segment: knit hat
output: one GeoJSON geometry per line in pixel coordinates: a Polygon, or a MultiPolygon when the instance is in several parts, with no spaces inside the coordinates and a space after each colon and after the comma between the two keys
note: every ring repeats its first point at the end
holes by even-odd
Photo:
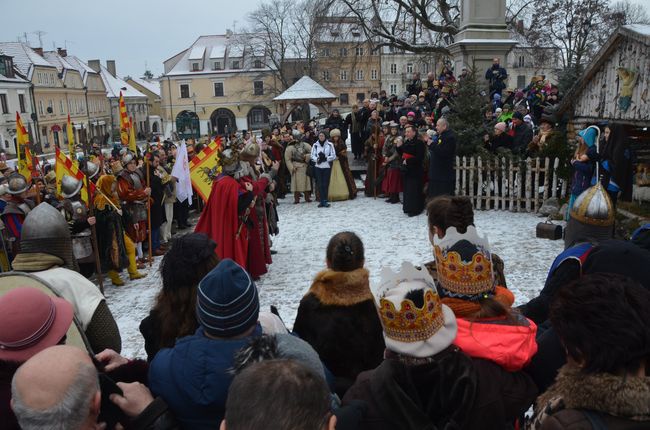
{"type": "Polygon", "coordinates": [[[436,234],[433,239],[435,259],[441,296],[446,297],[459,298],[464,300],[477,301],[482,297],[487,297],[494,294],[495,282],[489,243],[486,237],[479,237],[475,226],[468,226],[466,232],[462,234],[457,231],[456,227],[449,227],[442,239],[436,234]]]}
{"type": "Polygon", "coordinates": [[[224,259],[210,272],[202,279],[198,286],[196,311],[199,324],[203,327],[206,333],[218,337],[227,338],[236,336],[243,333],[257,323],[259,311],[259,301],[257,287],[248,273],[240,266],[231,259],[224,259]]]}
{"type": "Polygon", "coordinates": [[[493,100],[501,100],[501,95],[499,93],[495,93],[493,96],[493,100]]]}
{"type": "Polygon", "coordinates": [[[408,356],[421,358],[433,356],[450,346],[453,342],[457,333],[457,325],[455,316],[450,308],[442,304],[431,276],[426,269],[417,268],[410,263],[403,262],[400,271],[396,273],[387,267],[382,268],[380,284],[374,292],[377,307],[383,329],[386,347],[391,351],[408,356]]]}
{"type": "Polygon", "coordinates": [[[335,136],[341,137],[341,131],[339,129],[335,128],[330,131],[330,137],[337,137],[335,136]]]}
{"type": "Polygon", "coordinates": [[[507,126],[505,122],[498,122],[494,127],[495,129],[499,129],[500,131],[505,132],[507,128],[507,126]]]}
{"type": "Polygon", "coordinates": [[[20,362],[25,361],[37,353],[51,346],[58,344],[65,335],[73,321],[74,310],[71,304],[62,298],[49,296],[45,293],[35,288],[29,287],[20,287],[10,291],[0,297],[0,360],[20,362]]]}
{"type": "Polygon", "coordinates": [[[518,99],[520,99],[524,97],[524,92],[522,91],[517,91],[515,94],[515,98],[518,99]]]}
{"type": "Polygon", "coordinates": [[[519,111],[515,111],[512,117],[514,119],[518,119],[522,121],[524,120],[524,115],[519,111]]]}
{"type": "Polygon", "coordinates": [[[594,126],[590,126],[578,132],[578,136],[580,136],[588,147],[593,147],[596,143],[600,135],[600,131],[598,127],[594,126]]]}
{"type": "Polygon", "coordinates": [[[415,116],[415,113],[411,111],[407,113],[407,116],[415,116]]]}

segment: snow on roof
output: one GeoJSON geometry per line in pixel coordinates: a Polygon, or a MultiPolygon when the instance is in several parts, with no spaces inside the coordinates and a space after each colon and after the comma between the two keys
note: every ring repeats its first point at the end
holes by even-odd
{"type": "Polygon", "coordinates": [[[147,97],[119,77],[115,77],[101,64],[100,74],[106,88],[108,98],[118,98],[121,91],[124,98],[141,97],[147,97]]]}
{"type": "Polygon", "coordinates": [[[27,45],[19,42],[0,42],[0,53],[13,57],[13,62],[19,72],[30,79],[31,77],[32,66],[55,67],[44,58],[39,55],[27,45]]]}
{"type": "Polygon", "coordinates": [[[70,70],[74,70],[81,72],[73,65],[68,61],[67,57],[63,57],[56,52],[52,51],[45,51],[44,54],[45,59],[57,68],[60,73],[64,71],[64,69],[70,70]]]}
{"type": "Polygon", "coordinates": [[[228,46],[228,54],[229,58],[234,58],[243,57],[244,53],[244,47],[238,44],[231,44],[229,45],[228,46]]]}
{"type": "Polygon", "coordinates": [[[336,99],[336,96],[327,90],[308,76],[303,76],[294,84],[281,94],[273,99],[275,101],[304,100],[333,99],[336,99]]]}
{"type": "Polygon", "coordinates": [[[333,42],[356,42],[361,43],[366,42],[367,38],[366,38],[362,28],[358,23],[344,22],[329,22],[321,26],[317,35],[317,40],[322,43],[333,42]]]}
{"type": "Polygon", "coordinates": [[[85,81],[86,74],[90,73],[92,74],[97,73],[93,69],[88,66],[85,62],[81,61],[78,57],[69,55],[66,59],[73,67],[81,73],[85,81]]]}
{"type": "Polygon", "coordinates": [[[644,24],[629,24],[622,27],[639,34],[643,36],[650,36],[650,25],[644,24]]]}
{"type": "Polygon", "coordinates": [[[212,47],[209,58],[212,59],[223,59],[225,56],[226,50],[226,46],[224,45],[218,45],[212,47]]]}
{"type": "Polygon", "coordinates": [[[194,46],[191,50],[188,59],[191,60],[202,60],[205,52],[205,46],[194,46]]]}
{"type": "Polygon", "coordinates": [[[131,78],[133,81],[145,88],[159,97],[161,96],[160,82],[158,81],[152,81],[141,78],[131,78]]]}

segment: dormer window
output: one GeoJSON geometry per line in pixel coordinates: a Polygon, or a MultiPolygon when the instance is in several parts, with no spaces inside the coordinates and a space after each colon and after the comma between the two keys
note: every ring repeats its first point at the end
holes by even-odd
{"type": "Polygon", "coordinates": [[[4,55],[0,55],[0,74],[8,78],[14,78],[14,74],[12,57],[11,57],[4,55]]]}
{"type": "Polygon", "coordinates": [[[239,60],[233,60],[232,63],[232,69],[239,69],[241,68],[239,60]]]}
{"type": "Polygon", "coordinates": [[[330,35],[333,37],[338,37],[340,34],[338,30],[331,29],[333,30],[330,31],[330,35]]]}
{"type": "Polygon", "coordinates": [[[220,61],[215,61],[213,64],[213,70],[222,70],[222,65],[220,61]]]}
{"type": "Polygon", "coordinates": [[[192,71],[200,71],[200,63],[198,62],[192,62],[192,71]]]}
{"type": "Polygon", "coordinates": [[[255,59],[254,62],[253,67],[257,69],[259,69],[263,67],[262,65],[262,61],[259,59],[255,59]]]}
{"type": "Polygon", "coordinates": [[[351,30],[353,36],[356,37],[360,37],[361,35],[360,30],[357,28],[355,28],[351,30]]]}

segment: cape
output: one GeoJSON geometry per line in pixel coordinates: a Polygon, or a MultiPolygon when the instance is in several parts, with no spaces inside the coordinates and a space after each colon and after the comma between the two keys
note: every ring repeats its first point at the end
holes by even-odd
{"type": "Polygon", "coordinates": [[[236,237],[239,226],[238,201],[240,185],[233,177],[222,175],[215,180],[212,187],[212,192],[195,228],[195,232],[203,233],[207,235],[217,243],[216,252],[220,259],[230,258],[242,267],[246,268],[248,241],[247,229],[243,228],[239,238],[236,237]]]}

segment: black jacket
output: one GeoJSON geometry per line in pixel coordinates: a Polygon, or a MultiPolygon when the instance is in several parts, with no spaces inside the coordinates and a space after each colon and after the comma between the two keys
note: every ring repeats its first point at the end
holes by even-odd
{"type": "Polygon", "coordinates": [[[428,149],[430,155],[429,162],[429,182],[455,182],[455,174],[454,165],[456,149],[456,137],[452,130],[446,130],[439,135],[437,141],[432,142],[428,149]]]}

